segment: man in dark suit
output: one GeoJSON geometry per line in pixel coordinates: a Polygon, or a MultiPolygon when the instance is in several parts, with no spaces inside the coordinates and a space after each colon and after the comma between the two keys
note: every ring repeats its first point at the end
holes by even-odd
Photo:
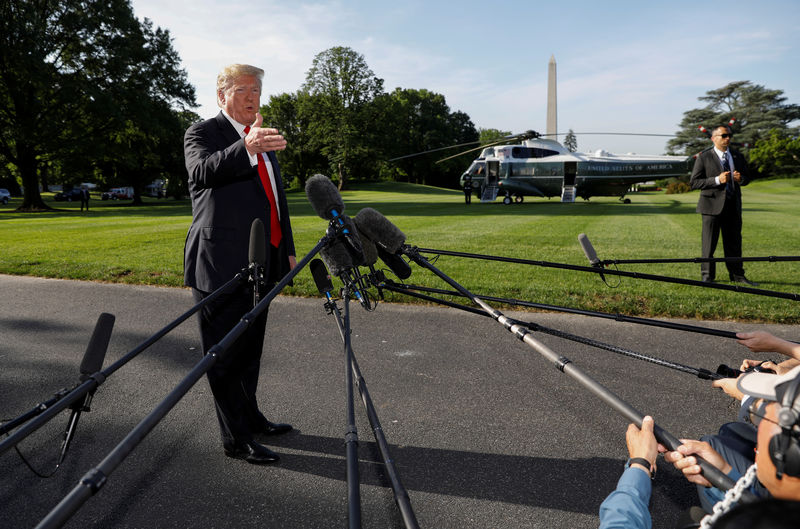
{"type": "MultiPolygon", "coordinates": [[[[276,129],[262,127],[262,117],[259,112],[263,70],[249,65],[234,64],[223,69],[217,80],[217,97],[221,112],[215,117],[191,126],[185,133],[184,146],[193,219],[187,235],[184,253],[185,284],[191,287],[195,300],[199,302],[248,265],[250,227],[255,217],[262,220],[266,233],[267,258],[265,273],[269,289],[297,264],[287,204],[275,151],[285,149],[286,142],[276,129]]],[[[273,463],[279,459],[278,455],[256,441],[254,437],[283,434],[291,430],[291,425],[269,422],[258,408],[256,394],[267,316],[265,310],[241,338],[222,355],[206,375],[214,397],[225,455],[255,464],[273,463]]],[[[205,353],[223,338],[253,306],[253,295],[249,285],[242,283],[237,288],[206,305],[199,314],[202,347],[205,353]]]]}
{"type": "MultiPolygon", "coordinates": [[[[750,177],[746,161],[740,153],[729,148],[732,136],[731,129],[724,125],[715,128],[711,135],[712,147],[700,153],[695,161],[690,181],[691,189],[701,189],[696,211],[702,214],[702,258],[712,258],[721,232],[725,257],[742,257],[742,239],[741,235],[742,221],[741,187],[749,183],[750,177]]],[[[758,286],[746,278],[741,261],[726,263],[731,281],[758,286]]],[[[715,263],[703,262],[701,266],[701,280],[712,283],[715,279],[715,263]]]]}
{"type": "Polygon", "coordinates": [[[86,211],[89,211],[89,204],[90,194],[88,188],[84,186],[85,187],[81,187],[80,192],[81,207],[81,211],[83,211],[85,205],[86,211]]]}

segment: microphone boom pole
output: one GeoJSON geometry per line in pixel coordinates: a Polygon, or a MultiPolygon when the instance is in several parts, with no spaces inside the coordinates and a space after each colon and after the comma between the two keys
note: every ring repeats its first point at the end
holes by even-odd
{"type": "MultiPolygon", "coordinates": [[[[407,529],[418,529],[419,525],[411,505],[409,496],[400,479],[399,473],[389,450],[389,446],[363,376],[359,368],[351,343],[350,352],[350,359],[355,382],[360,394],[377,444],[393,491],[394,498],[407,529]]],[[[332,287],[329,278],[325,277],[324,266],[320,262],[316,272],[314,263],[312,261],[312,272],[319,291],[327,297],[326,308],[328,312],[334,315],[342,339],[346,344],[346,328],[340,310],[329,294],[332,287]]]]}
{"type": "Polygon", "coordinates": [[[348,495],[348,528],[357,529],[361,528],[361,507],[358,464],[358,435],[355,420],[353,384],[353,374],[351,366],[353,360],[351,340],[349,302],[349,288],[344,286],[344,324],[343,344],[345,356],[346,406],[347,424],[345,434],[346,462],[346,476],[348,495]]]}
{"type": "Polygon", "coordinates": [[[31,421],[0,442],[0,456],[4,453],[41,427],[61,411],[74,404],[78,399],[82,398],[89,392],[95,390],[100,385],[112,374],[194,314],[210,301],[218,297],[237,283],[245,278],[244,274],[240,272],[230,280],[176,319],[136,347],[114,363],[102,371],[95,373],[82,383],[71,391],[58,402],[31,421]]]}
{"type": "Polygon", "coordinates": [[[675,258],[653,259],[624,259],[598,260],[598,264],[602,266],[610,264],[645,264],[666,263],[670,264],[679,263],[724,263],[735,262],[739,263],[746,262],[783,262],[800,261],[800,256],[766,256],[764,257],[733,257],[711,258],[675,258]]]}
{"type": "MultiPolygon", "coordinates": [[[[617,321],[652,326],[729,338],[736,339],[736,332],[709,328],[686,324],[624,315],[618,313],[614,314],[560,306],[530,302],[521,300],[488,296],[480,296],[483,300],[546,310],[610,319],[617,321]]],[[[410,291],[415,290],[446,295],[465,297],[461,292],[407,284],[400,284],[386,279],[381,288],[408,295],[415,296],[410,291]]],[[[437,298],[429,298],[435,301],[437,298]]]]}
{"type": "Polygon", "coordinates": [[[766,290],[742,286],[717,283],[709,283],[701,281],[610,269],[602,268],[598,266],[584,266],[517,258],[513,258],[444,250],[418,248],[417,252],[459,257],[497,261],[562,269],[587,272],[598,274],[605,274],[642,279],[704,287],[779,298],[800,301],[800,294],[766,290]]]}
{"type": "MultiPolygon", "coordinates": [[[[644,415],[577,367],[567,358],[552,351],[548,347],[531,336],[528,330],[514,323],[501,313],[470,292],[464,287],[439,270],[420,254],[420,250],[406,245],[403,249],[403,253],[408,256],[416,263],[428,269],[469,298],[509,331],[553,363],[560,371],[572,377],[603,400],[627,419],[641,428],[644,415]]],[[[727,490],[733,487],[734,481],[720,470],[698,456],[697,461],[705,478],[713,485],[722,490],[727,490]]],[[[654,432],[656,439],[670,450],[676,450],[682,443],[671,434],[655,423],[654,432]]]]}
{"type": "MultiPolygon", "coordinates": [[[[664,360],[634,351],[553,329],[534,323],[508,318],[517,325],[523,325],[532,330],[552,335],[569,340],[581,343],[659,365],[694,375],[701,379],[712,380],[726,377],[702,368],[697,368],[664,360]]],[[[492,317],[484,311],[460,304],[413,292],[408,292],[388,286],[383,288],[429,301],[435,302],[457,309],[483,316],[492,317]]]]}
{"type": "MultiPolygon", "coordinates": [[[[269,305],[274,298],[329,241],[327,233],[317,244],[269,293],[265,295],[254,309],[243,316],[238,323],[221,341],[210,348],[203,358],[154,410],[149,413],[99,464],[84,475],[76,486],[37,524],[36,529],[51,529],[61,527],[89,498],[95,494],[106,484],[108,477],[169,412],[205,373],[213,366],[219,355],[224,354],[228,349],[269,305]]],[[[245,275],[240,272],[234,279],[241,279],[245,275]]],[[[227,286],[229,282],[216,292],[227,286]]],[[[211,299],[211,295],[203,300],[211,299]]]]}

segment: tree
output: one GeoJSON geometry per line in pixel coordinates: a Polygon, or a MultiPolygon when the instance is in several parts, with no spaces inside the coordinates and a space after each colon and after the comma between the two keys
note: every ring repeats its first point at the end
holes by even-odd
{"type": "Polygon", "coordinates": [[[97,0],[43,1],[4,0],[0,11],[0,154],[18,170],[24,187],[22,210],[47,209],[39,193],[39,167],[54,165],[90,174],[100,167],[112,168],[116,173],[132,173],[144,165],[153,167],[154,145],[165,138],[176,118],[172,113],[194,106],[194,89],[187,80],[167,31],[152,28],[150,21],[139,24],[127,0],[97,0]]]}
{"type": "Polygon", "coordinates": [[[757,165],[762,175],[780,177],[800,177],[800,138],[795,134],[793,138],[785,132],[778,129],[772,129],[765,138],[760,139],[750,153],[750,161],[757,165]]]}
{"type": "MultiPolygon", "coordinates": [[[[468,115],[462,112],[451,112],[444,96],[424,89],[397,89],[389,95],[389,105],[384,122],[390,124],[391,132],[388,136],[386,152],[392,158],[470,142],[477,143],[478,133],[468,115]]],[[[396,164],[407,181],[421,184],[454,187],[457,181],[457,175],[463,171],[464,160],[455,159],[440,163],[436,161],[446,156],[446,152],[439,152],[397,160],[396,164]]]]}
{"type": "Polygon", "coordinates": [[[494,142],[501,141],[505,137],[511,135],[511,131],[502,131],[498,129],[490,128],[480,128],[479,131],[479,139],[481,144],[496,143],[494,142]]]}
{"type": "Polygon", "coordinates": [[[362,55],[347,47],[333,47],[318,54],[314,59],[302,89],[315,98],[318,106],[315,110],[316,119],[311,122],[310,133],[320,145],[322,154],[328,159],[330,171],[338,176],[340,189],[344,187],[347,179],[351,177],[366,176],[369,167],[374,167],[374,158],[370,158],[369,137],[364,134],[370,127],[368,105],[383,92],[383,81],[373,74],[362,55]]]}
{"type": "Polygon", "coordinates": [[[276,153],[281,166],[281,174],[286,180],[287,187],[295,178],[298,187],[304,188],[306,180],[315,173],[328,173],[328,160],[321,153],[311,132],[313,128],[312,123],[315,118],[315,97],[301,90],[293,94],[285,93],[270,97],[269,102],[260,109],[266,123],[278,129],[288,142],[285,150],[276,153]]]}
{"type": "Polygon", "coordinates": [[[577,139],[572,129],[570,128],[567,134],[564,139],[564,147],[571,152],[575,152],[578,150],[577,139]]]}
{"type": "Polygon", "coordinates": [[[771,90],[759,85],[755,85],[748,81],[736,81],[718,89],[709,91],[698,99],[707,105],[703,107],[686,111],[680,125],[681,129],[667,144],[669,151],[689,155],[693,155],[710,146],[708,136],[697,128],[702,125],[708,129],[735,119],[732,129],[735,141],[740,144],[755,145],[758,140],[765,137],[771,129],[787,131],[791,122],[800,119],[800,106],[795,104],[787,104],[782,90],[771,90]]]}

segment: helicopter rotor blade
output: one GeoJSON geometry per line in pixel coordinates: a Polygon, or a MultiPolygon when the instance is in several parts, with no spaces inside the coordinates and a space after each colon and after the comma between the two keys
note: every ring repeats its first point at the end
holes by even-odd
{"type": "Polygon", "coordinates": [[[485,144],[475,148],[460,152],[456,154],[438,160],[434,163],[438,164],[451,159],[479,150],[509,141],[504,139],[494,143],[485,144]]]}
{"type": "MultiPolygon", "coordinates": [[[[436,162],[438,163],[473,151],[511,141],[522,140],[539,137],[539,133],[531,130],[522,133],[509,135],[503,137],[498,140],[482,145],[443,159],[436,162]]],[[[468,142],[444,147],[436,148],[397,157],[386,160],[389,162],[415,157],[434,152],[481,143],[478,139],[477,141],[468,142]]]]}
{"type": "Polygon", "coordinates": [[[451,156],[438,160],[434,163],[438,164],[443,162],[460,156],[478,150],[509,142],[510,141],[523,141],[527,139],[532,139],[542,136],[537,131],[529,130],[522,133],[504,136],[504,137],[496,141],[481,145],[481,146],[461,152],[451,156]]]}
{"type": "MultiPolygon", "coordinates": [[[[676,134],[668,134],[646,133],[632,133],[610,132],[573,132],[574,135],[609,135],[632,136],[643,136],[666,137],[674,137],[676,134]]],[[[569,133],[557,133],[555,134],[548,134],[551,136],[561,136],[569,133]]]]}
{"type": "Polygon", "coordinates": [[[479,143],[479,139],[475,141],[470,142],[432,149],[420,152],[397,157],[388,160],[386,160],[390,162],[403,159],[409,158],[443,150],[479,143]]]}

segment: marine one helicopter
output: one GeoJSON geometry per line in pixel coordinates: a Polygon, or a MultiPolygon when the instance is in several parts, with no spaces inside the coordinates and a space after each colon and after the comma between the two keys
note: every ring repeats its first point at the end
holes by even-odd
{"type": "Polygon", "coordinates": [[[534,131],[528,131],[522,134],[507,137],[497,144],[481,147],[481,153],[460,177],[459,182],[463,188],[466,179],[471,180],[472,187],[478,192],[482,202],[492,202],[501,194],[505,205],[523,201],[525,196],[560,197],[562,202],[573,202],[577,196],[587,200],[592,196],[618,196],[625,204],[631,201],[624,197],[634,184],[660,179],[685,175],[689,171],[688,158],[684,156],[616,154],[601,150],[590,153],[571,152],[554,139],[546,139],[534,131]]]}
{"type": "MultiPolygon", "coordinates": [[[[496,142],[471,149],[443,159],[439,163],[480,149],[480,154],[460,177],[459,183],[463,188],[467,180],[483,202],[494,202],[499,195],[503,196],[503,203],[523,202],[525,196],[560,197],[562,202],[574,202],[577,196],[587,200],[592,196],[618,196],[623,203],[631,203],[625,196],[634,184],[660,179],[683,176],[688,173],[691,158],[684,156],[613,154],[603,150],[587,153],[571,152],[557,141],[546,137],[557,137],[555,59],[552,55],[548,66],[547,135],[530,130],[521,134],[507,136],[496,142]]],[[[388,160],[393,161],[466,145],[462,144],[450,147],[442,147],[388,160]]],[[[669,134],[596,133],[578,133],[579,134],[654,136],[674,136],[669,134]]]]}

